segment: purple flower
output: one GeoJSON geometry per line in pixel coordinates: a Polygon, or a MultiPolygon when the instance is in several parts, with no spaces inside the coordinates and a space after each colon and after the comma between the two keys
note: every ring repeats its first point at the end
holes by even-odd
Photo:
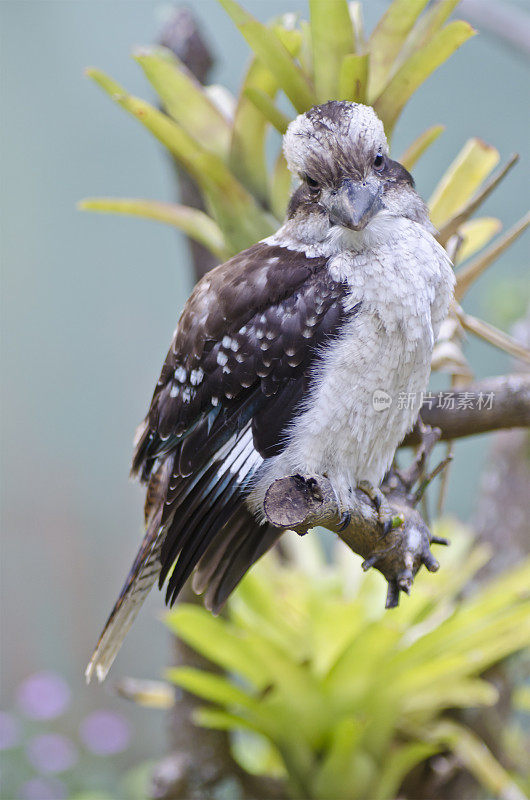
{"type": "Polygon", "coordinates": [[[42,672],[31,675],[17,688],[17,701],[24,714],[33,719],[52,719],[63,713],[69,704],[71,692],[67,684],[61,676],[52,672],[42,672]]]}
{"type": "Polygon", "coordinates": [[[9,749],[15,747],[19,743],[20,737],[20,725],[18,720],[13,715],[0,711],[0,751],[9,749]]]}
{"type": "Polygon", "coordinates": [[[55,778],[34,778],[26,782],[21,786],[19,791],[21,800],[66,800],[68,793],[67,788],[63,782],[55,778]]]}
{"type": "Polygon", "coordinates": [[[96,755],[109,755],[124,751],[128,746],[131,735],[129,723],[120,713],[104,710],[100,710],[89,714],[82,722],[80,726],[80,736],[86,747],[96,755]]]}
{"type": "Polygon", "coordinates": [[[36,770],[43,773],[58,773],[70,769],[76,762],[78,758],[77,750],[72,742],[63,735],[50,733],[34,736],[28,743],[27,748],[27,753],[29,761],[36,770]]]}

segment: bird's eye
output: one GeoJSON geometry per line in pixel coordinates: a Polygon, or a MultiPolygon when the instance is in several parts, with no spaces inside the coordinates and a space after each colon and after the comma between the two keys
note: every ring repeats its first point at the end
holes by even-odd
{"type": "Polygon", "coordinates": [[[317,193],[320,189],[319,182],[307,175],[305,177],[305,181],[309,189],[312,193],[317,193]]]}
{"type": "Polygon", "coordinates": [[[378,153],[375,158],[373,163],[374,169],[378,170],[378,171],[382,170],[385,164],[385,160],[384,156],[380,153],[378,153]]]}

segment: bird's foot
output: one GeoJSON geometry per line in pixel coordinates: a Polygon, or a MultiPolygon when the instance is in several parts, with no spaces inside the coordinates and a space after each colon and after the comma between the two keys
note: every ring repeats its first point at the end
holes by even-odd
{"type": "Polygon", "coordinates": [[[347,511],[342,511],[337,530],[338,534],[343,531],[350,525],[351,521],[351,512],[347,511]]]}
{"type": "Polygon", "coordinates": [[[386,498],[379,488],[376,487],[368,481],[363,480],[358,483],[357,488],[365,493],[370,499],[374,505],[378,515],[379,521],[382,527],[384,538],[391,531],[394,526],[394,516],[386,498]]]}

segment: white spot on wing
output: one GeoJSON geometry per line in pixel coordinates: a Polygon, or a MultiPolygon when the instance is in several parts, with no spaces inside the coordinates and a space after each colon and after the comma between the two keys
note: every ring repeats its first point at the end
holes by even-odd
{"type": "Polygon", "coordinates": [[[204,371],[200,368],[191,371],[190,378],[190,383],[194,386],[198,385],[202,382],[204,375],[204,371]]]}
{"type": "Polygon", "coordinates": [[[175,379],[181,383],[185,383],[187,377],[187,373],[184,367],[180,366],[175,370],[174,374],[175,378],[175,379]]]}
{"type": "Polygon", "coordinates": [[[217,357],[217,365],[222,366],[226,365],[227,361],[228,361],[228,357],[224,352],[220,351],[219,350],[217,357]]]}

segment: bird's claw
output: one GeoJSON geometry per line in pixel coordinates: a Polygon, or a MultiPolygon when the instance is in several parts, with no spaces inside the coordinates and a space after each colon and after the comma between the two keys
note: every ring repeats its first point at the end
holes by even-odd
{"type": "Polygon", "coordinates": [[[387,536],[394,526],[394,516],[384,495],[381,490],[375,487],[369,481],[360,481],[357,488],[364,492],[371,500],[377,512],[380,523],[382,527],[382,534],[383,538],[387,536]]]}
{"type": "Polygon", "coordinates": [[[345,530],[349,526],[351,522],[351,513],[348,511],[343,511],[341,515],[337,532],[341,532],[345,530]]]}

